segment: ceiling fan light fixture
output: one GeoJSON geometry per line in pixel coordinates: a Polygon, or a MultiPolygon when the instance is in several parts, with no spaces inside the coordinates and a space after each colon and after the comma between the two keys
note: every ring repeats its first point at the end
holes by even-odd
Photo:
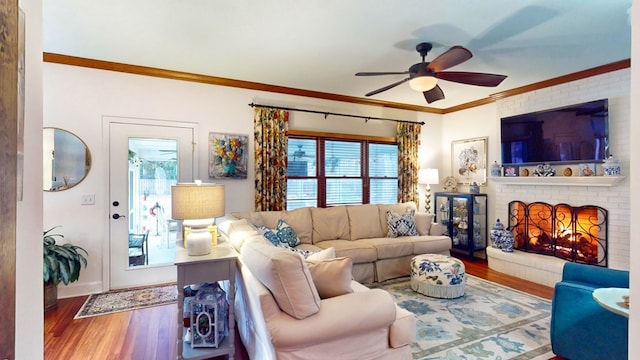
{"type": "Polygon", "coordinates": [[[427,91],[433,89],[437,84],[437,78],[430,76],[420,76],[412,78],[409,82],[409,85],[413,90],[421,92],[427,91]]]}

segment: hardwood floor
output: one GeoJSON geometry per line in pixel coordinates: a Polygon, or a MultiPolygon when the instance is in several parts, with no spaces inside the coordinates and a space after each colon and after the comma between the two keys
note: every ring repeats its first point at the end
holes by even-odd
{"type": "MultiPolygon", "coordinates": [[[[44,358],[49,360],[96,359],[114,360],[119,359],[152,360],[176,359],[176,326],[177,306],[174,304],[75,320],[72,319],[87,298],[87,296],[58,300],[58,308],[45,314],[44,335],[44,358]]],[[[466,269],[466,273],[550,300],[554,289],[488,269],[486,260],[477,259],[473,261],[462,258],[466,269]]],[[[248,357],[236,333],[236,355],[234,360],[246,360],[248,357]]]]}

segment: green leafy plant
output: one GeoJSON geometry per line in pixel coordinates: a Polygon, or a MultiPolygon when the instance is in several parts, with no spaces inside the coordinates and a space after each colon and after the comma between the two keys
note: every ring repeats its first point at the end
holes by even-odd
{"type": "Polygon", "coordinates": [[[77,281],[79,277],[82,264],[86,269],[88,252],[81,247],[67,243],[62,245],[56,244],[56,238],[61,239],[65,237],[61,234],[51,233],[57,226],[43,232],[43,278],[44,284],[50,284],[57,285],[62,281],[66,286],[71,282],[77,281]]]}

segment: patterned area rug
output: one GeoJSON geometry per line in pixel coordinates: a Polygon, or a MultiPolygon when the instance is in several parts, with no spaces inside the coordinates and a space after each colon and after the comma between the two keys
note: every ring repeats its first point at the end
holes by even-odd
{"type": "Polygon", "coordinates": [[[167,284],[167,285],[139,288],[125,289],[90,295],[73,319],[77,319],[100,315],[132,310],[161,305],[177,302],[177,289],[175,284],[167,284]]]}
{"type": "Polygon", "coordinates": [[[417,340],[412,346],[413,358],[422,360],[441,359],[451,360],[490,359],[494,360],[511,359],[549,359],[553,357],[549,338],[551,305],[549,301],[468,275],[464,296],[456,299],[438,299],[425,296],[412,290],[408,279],[397,282],[380,285],[395,297],[399,306],[413,312],[417,317],[417,340]]]}

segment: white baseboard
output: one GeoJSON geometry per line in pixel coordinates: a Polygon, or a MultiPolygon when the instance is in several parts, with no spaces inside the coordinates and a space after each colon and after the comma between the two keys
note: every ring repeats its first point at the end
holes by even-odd
{"type": "Polygon", "coordinates": [[[58,287],[58,298],[60,299],[73,297],[82,296],[95,293],[102,293],[102,282],[92,282],[90,283],[84,283],[80,284],[70,283],[69,285],[65,285],[61,283],[58,287]]]}

